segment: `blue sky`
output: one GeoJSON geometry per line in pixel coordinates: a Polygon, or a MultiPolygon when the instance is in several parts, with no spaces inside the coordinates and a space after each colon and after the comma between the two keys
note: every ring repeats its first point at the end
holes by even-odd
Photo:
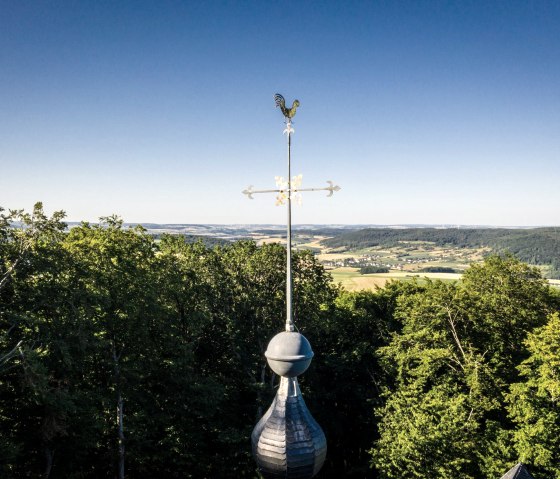
{"type": "Polygon", "coordinates": [[[280,91],[290,103],[296,97],[302,102],[294,120],[293,173],[303,173],[303,186],[324,186],[331,179],[343,188],[331,198],[309,192],[294,213],[294,223],[560,225],[560,1],[273,2],[0,1],[0,207],[29,209],[35,201],[43,201],[47,210],[65,209],[69,220],[89,220],[115,213],[132,222],[211,223],[283,223],[286,212],[265,195],[250,201],[239,192],[247,186],[274,187],[274,175],[285,175],[285,140],[281,113],[274,107],[273,94],[280,91]]]}

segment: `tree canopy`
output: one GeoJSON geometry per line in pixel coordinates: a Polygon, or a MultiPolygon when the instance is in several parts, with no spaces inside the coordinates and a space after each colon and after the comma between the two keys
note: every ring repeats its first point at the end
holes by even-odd
{"type": "MultiPolygon", "coordinates": [[[[83,223],[67,231],[62,211],[47,217],[39,203],[30,214],[20,211],[0,212],[0,476],[8,478],[221,477],[257,477],[248,441],[254,424],[272,400],[278,382],[263,357],[268,341],[284,326],[286,249],[277,243],[258,246],[249,240],[211,246],[178,236],[150,237],[142,227],[128,228],[115,216],[103,218],[99,224],[83,223]]],[[[326,433],[329,448],[326,463],[318,477],[392,478],[415,477],[491,479],[500,476],[519,460],[529,465],[537,479],[560,477],[558,462],[560,419],[558,408],[560,340],[559,298],[537,271],[511,256],[493,256],[467,270],[461,282],[392,282],[382,289],[350,293],[338,287],[310,251],[297,251],[293,258],[296,325],[312,344],[316,357],[300,383],[309,408],[326,433]]]]}

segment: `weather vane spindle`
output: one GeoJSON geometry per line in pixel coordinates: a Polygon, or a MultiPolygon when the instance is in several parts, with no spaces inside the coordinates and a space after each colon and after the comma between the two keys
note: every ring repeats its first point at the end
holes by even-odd
{"type": "Polygon", "coordinates": [[[274,95],[276,106],[280,108],[285,118],[286,127],[283,132],[287,135],[287,180],[279,176],[275,177],[276,183],[278,189],[262,190],[254,190],[252,185],[242,192],[252,199],[254,193],[277,193],[277,205],[287,204],[287,239],[286,243],[287,255],[286,300],[286,331],[291,332],[295,330],[293,314],[293,287],[291,254],[292,246],[292,230],[291,213],[292,199],[301,202],[301,198],[300,193],[310,191],[328,191],[330,197],[336,191],[340,190],[340,186],[334,185],[332,181],[327,181],[329,187],[319,188],[300,188],[302,180],[302,174],[292,178],[291,173],[291,135],[295,132],[292,126],[292,118],[296,115],[296,110],[300,105],[299,100],[294,100],[290,109],[286,108],[286,102],[282,95],[278,93],[274,95]]]}

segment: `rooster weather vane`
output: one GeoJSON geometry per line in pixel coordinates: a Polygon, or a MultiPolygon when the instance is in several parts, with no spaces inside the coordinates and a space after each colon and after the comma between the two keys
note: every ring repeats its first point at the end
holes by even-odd
{"type": "Polygon", "coordinates": [[[241,192],[250,199],[254,199],[253,194],[270,193],[276,193],[276,206],[287,204],[287,287],[286,309],[287,313],[286,322],[286,331],[294,331],[294,327],[292,309],[292,279],[291,256],[291,232],[292,228],[291,221],[291,206],[292,200],[301,205],[301,192],[322,191],[328,191],[328,197],[332,196],[334,192],[339,191],[340,187],[329,180],[327,182],[329,186],[321,188],[300,188],[302,181],[302,175],[291,177],[291,136],[295,131],[292,127],[292,123],[291,119],[295,116],[296,110],[300,105],[299,99],[294,100],[290,109],[286,109],[286,102],[284,98],[281,94],[277,93],[274,96],[276,107],[280,108],[285,118],[286,127],[283,132],[287,135],[288,150],[287,155],[288,164],[287,173],[287,179],[281,176],[276,176],[275,178],[277,189],[253,190],[253,184],[241,192]]]}
{"type": "Polygon", "coordinates": [[[276,106],[280,108],[285,118],[287,141],[287,179],[276,175],[276,189],[254,190],[252,185],[242,192],[252,200],[254,194],[265,193],[276,193],[276,205],[287,205],[286,278],[286,317],[285,330],[272,338],[265,353],[269,366],[281,379],[275,399],[268,410],[255,426],[251,437],[252,449],[259,471],[265,479],[310,479],[318,473],[326,458],[327,445],[323,431],[311,415],[305,404],[296,377],[305,372],[311,361],[313,354],[309,341],[295,329],[292,305],[292,292],[293,288],[291,256],[292,242],[291,205],[292,201],[301,202],[301,192],[314,191],[327,191],[329,197],[341,188],[328,180],[329,187],[320,188],[301,188],[302,175],[291,177],[291,136],[294,132],[291,121],[300,105],[299,100],[294,100],[291,109],[286,108],[285,98],[277,92],[274,96],[276,106]]]}
{"type": "Polygon", "coordinates": [[[292,107],[288,110],[285,105],[285,100],[282,95],[278,93],[274,95],[276,106],[280,108],[283,114],[288,120],[294,117],[296,113],[296,109],[301,105],[298,99],[294,100],[292,107]]]}

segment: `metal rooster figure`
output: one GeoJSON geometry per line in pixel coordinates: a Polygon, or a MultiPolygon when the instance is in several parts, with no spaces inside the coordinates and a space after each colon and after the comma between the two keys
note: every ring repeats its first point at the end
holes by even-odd
{"type": "Polygon", "coordinates": [[[276,106],[280,108],[283,114],[288,120],[294,117],[296,113],[296,109],[300,106],[300,102],[297,99],[293,101],[292,107],[288,110],[286,106],[284,97],[281,94],[277,93],[274,96],[276,106]]]}
{"type": "Polygon", "coordinates": [[[300,104],[298,100],[294,101],[291,108],[287,110],[283,95],[277,94],[273,97],[286,119],[286,130],[288,145],[288,172],[287,180],[281,177],[275,177],[278,189],[254,190],[252,186],[243,191],[251,200],[256,193],[277,193],[277,204],[287,204],[287,239],[286,318],[285,331],[279,333],[269,342],[265,355],[272,370],[281,377],[277,394],[270,407],[254,428],[251,438],[253,455],[257,463],[259,471],[265,479],[310,479],[318,473],[325,461],[327,448],[325,435],[305,405],[296,377],[306,371],[314,354],[308,340],[295,329],[292,307],[291,220],[291,202],[303,191],[328,191],[330,196],[341,188],[329,181],[330,187],[300,189],[301,175],[291,178],[291,136],[294,131],[291,125],[291,120],[300,104]]]}

